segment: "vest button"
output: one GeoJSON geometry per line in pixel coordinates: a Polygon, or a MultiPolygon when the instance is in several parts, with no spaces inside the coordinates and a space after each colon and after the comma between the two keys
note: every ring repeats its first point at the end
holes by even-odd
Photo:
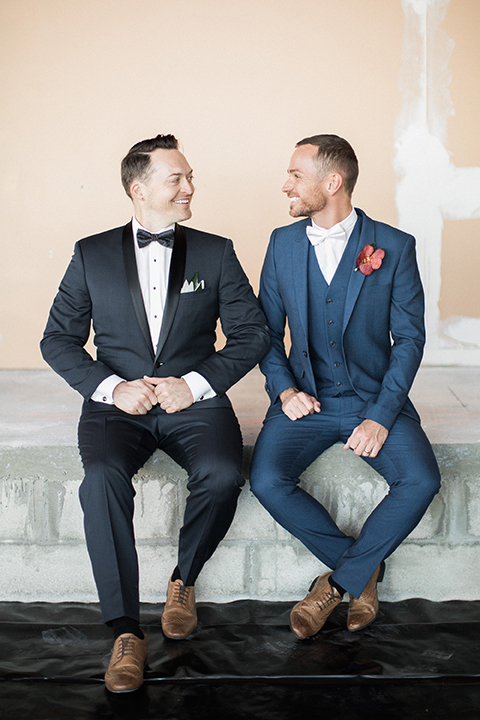
{"type": "Polygon", "coordinates": [[[334,324],[334,321],[333,320],[329,320],[328,323],[329,327],[330,326],[334,324]]]}
{"type": "Polygon", "coordinates": [[[334,363],[334,367],[339,367],[340,365],[341,364],[337,361],[335,362],[334,363]]]}
{"type": "Polygon", "coordinates": [[[304,350],[303,353],[304,357],[308,357],[308,355],[307,351],[304,350]]]}
{"type": "Polygon", "coordinates": [[[338,382],[336,383],[337,387],[341,387],[342,386],[342,382],[338,382]]]}
{"type": "Polygon", "coordinates": [[[336,342],[332,340],[331,342],[330,340],[330,345],[333,346],[337,345],[336,344],[336,342]]]}
{"type": "Polygon", "coordinates": [[[328,298],[326,301],[327,304],[331,304],[333,302],[332,299],[328,298]]]}

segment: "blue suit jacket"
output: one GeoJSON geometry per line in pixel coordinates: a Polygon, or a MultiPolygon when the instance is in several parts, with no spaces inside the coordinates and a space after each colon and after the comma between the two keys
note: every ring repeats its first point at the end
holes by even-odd
{"type": "MultiPolygon", "coordinates": [[[[416,260],[414,238],[388,225],[374,221],[357,208],[362,225],[355,256],[368,244],[385,249],[385,256],[381,267],[366,277],[353,266],[348,284],[342,328],[342,352],[351,383],[356,392],[366,402],[364,416],[390,429],[399,413],[403,412],[419,420],[408,394],[421,360],[425,340],[424,319],[424,297],[416,260]]],[[[281,391],[292,386],[316,396],[316,386],[310,358],[308,336],[307,264],[309,242],[305,229],[311,220],[306,219],[273,231],[262,271],[260,299],[271,333],[271,348],[259,366],[267,379],[266,387],[273,404],[281,391]],[[287,316],[292,345],[288,358],[284,346],[285,326],[287,316]]]]}

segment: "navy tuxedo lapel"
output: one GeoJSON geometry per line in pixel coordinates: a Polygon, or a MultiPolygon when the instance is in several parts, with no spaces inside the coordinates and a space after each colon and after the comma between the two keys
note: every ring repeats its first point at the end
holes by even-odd
{"type": "Polygon", "coordinates": [[[122,241],[124,262],[128,285],[136,316],[143,335],[152,355],[154,355],[148,322],[143,301],[143,298],[139,281],[135,253],[132,226],[131,222],[124,227],[122,241]]]}
{"type": "MultiPolygon", "coordinates": [[[[345,330],[349,321],[366,276],[358,270],[357,272],[353,266],[352,269],[347,290],[345,305],[343,324],[343,331],[345,330]]],[[[360,210],[356,208],[358,218],[357,223],[361,223],[360,232],[357,240],[355,254],[355,262],[360,252],[366,244],[374,245],[375,239],[375,230],[374,223],[360,210]]],[[[354,234],[356,229],[354,228],[354,234]]]]}
{"type": "Polygon", "coordinates": [[[306,228],[310,221],[308,220],[294,226],[295,232],[294,240],[291,244],[292,259],[293,285],[296,299],[305,337],[308,337],[308,297],[307,288],[308,266],[308,252],[310,243],[306,234],[306,228]]]}
{"type": "Polygon", "coordinates": [[[186,236],[184,228],[176,223],[175,228],[175,238],[170,267],[168,288],[165,306],[159,339],[157,346],[156,359],[159,357],[171,328],[178,305],[181,288],[184,281],[185,266],[186,260],[186,236]]]}

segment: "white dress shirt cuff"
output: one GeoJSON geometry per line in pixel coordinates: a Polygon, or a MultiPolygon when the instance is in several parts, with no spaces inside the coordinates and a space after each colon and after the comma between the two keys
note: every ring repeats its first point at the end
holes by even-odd
{"type": "Polygon", "coordinates": [[[91,400],[102,403],[112,405],[114,404],[113,397],[113,393],[116,386],[125,380],[114,374],[102,381],[92,395],[91,400]]]}
{"type": "Polygon", "coordinates": [[[210,399],[216,396],[216,392],[212,388],[205,378],[193,370],[182,377],[189,387],[194,399],[194,402],[210,399]]]}

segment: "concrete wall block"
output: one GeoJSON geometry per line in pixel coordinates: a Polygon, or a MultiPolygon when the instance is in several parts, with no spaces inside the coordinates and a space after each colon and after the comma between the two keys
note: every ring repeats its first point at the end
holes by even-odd
{"type": "Polygon", "coordinates": [[[474,537],[480,538],[480,480],[468,480],[465,482],[466,498],[466,516],[467,532],[474,537]]]}
{"type": "Polygon", "coordinates": [[[480,600],[480,582],[478,570],[480,563],[480,542],[461,546],[454,546],[444,543],[406,543],[401,545],[387,561],[387,571],[383,582],[379,587],[379,598],[388,601],[396,601],[416,597],[426,598],[433,601],[460,600],[480,600]]]}
{"type": "Polygon", "coordinates": [[[468,443],[470,444],[438,444],[434,446],[434,450],[441,474],[443,478],[447,478],[478,479],[480,475],[480,444],[468,443]]]}
{"type": "Polygon", "coordinates": [[[72,480],[65,483],[64,488],[63,505],[61,514],[58,525],[58,539],[61,541],[73,541],[84,542],[83,515],[78,494],[81,480],[72,480]]]}
{"type": "MultiPolygon", "coordinates": [[[[196,598],[201,601],[227,602],[239,598],[248,597],[249,572],[248,549],[244,544],[238,545],[223,542],[217,549],[214,555],[205,566],[196,584],[196,598]]],[[[154,546],[150,545],[137,545],[139,559],[141,600],[145,602],[164,602],[169,579],[177,563],[177,545],[160,545],[154,546]]]]}
{"type": "Polygon", "coordinates": [[[97,602],[97,595],[94,583],[89,559],[85,547],[81,545],[59,545],[55,546],[21,545],[10,543],[0,544],[0,563],[2,580],[0,584],[0,600],[30,602],[38,601],[51,602],[77,601],[82,602],[97,602]]]}
{"type": "Polygon", "coordinates": [[[200,601],[227,602],[237,599],[249,597],[250,569],[248,546],[224,541],[206,564],[196,583],[196,596],[200,601]]]}
{"type": "Polygon", "coordinates": [[[140,598],[142,602],[164,602],[165,600],[168,583],[172,573],[177,564],[177,546],[173,544],[151,544],[137,544],[137,552],[139,560],[140,594],[140,598]]]}
{"type": "Polygon", "coordinates": [[[251,597],[259,599],[287,601],[301,599],[306,594],[313,579],[329,569],[323,564],[298,542],[287,543],[265,544],[255,546],[253,550],[251,597]]]}
{"type": "Polygon", "coordinates": [[[27,529],[29,525],[31,497],[33,492],[31,486],[31,481],[26,481],[20,480],[7,476],[0,479],[0,540],[12,540],[25,541],[27,537],[27,529]]]}
{"type": "Polygon", "coordinates": [[[434,498],[421,521],[408,537],[406,541],[425,539],[433,539],[442,536],[446,530],[446,492],[442,488],[434,498]]]}
{"type": "Polygon", "coordinates": [[[178,481],[163,476],[156,478],[136,477],[135,488],[136,492],[135,503],[134,521],[136,538],[153,540],[161,538],[177,538],[180,526],[178,508],[178,481]]]}
{"type": "Polygon", "coordinates": [[[274,521],[270,514],[265,510],[249,489],[248,483],[241,492],[239,499],[236,515],[226,537],[230,540],[240,539],[250,541],[255,544],[258,540],[265,541],[274,541],[282,537],[282,539],[289,539],[290,535],[274,521]]]}

